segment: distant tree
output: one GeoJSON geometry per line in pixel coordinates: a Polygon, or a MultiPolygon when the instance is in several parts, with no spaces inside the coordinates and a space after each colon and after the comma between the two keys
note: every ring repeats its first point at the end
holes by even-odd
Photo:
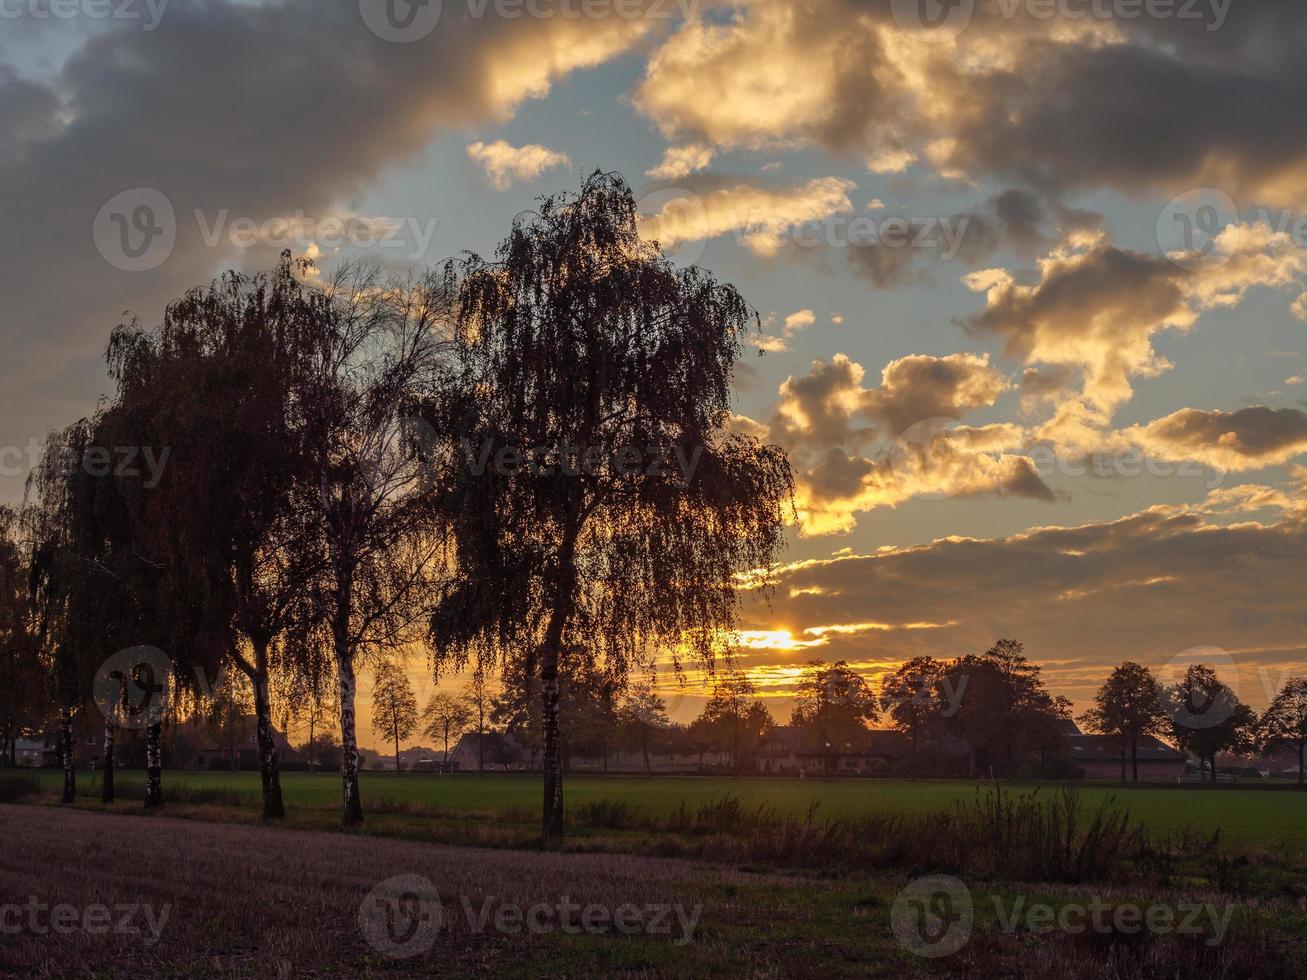
{"type": "Polygon", "coordinates": [[[1304,763],[1307,759],[1307,678],[1290,679],[1274,698],[1260,721],[1260,734],[1268,750],[1281,745],[1289,745],[1296,749],[1298,760],[1298,781],[1300,786],[1304,785],[1304,763]]]}
{"type": "Polygon", "coordinates": [[[383,661],[375,670],[372,700],[374,730],[392,740],[395,748],[396,773],[400,772],[400,742],[412,736],[418,724],[418,704],[411,685],[405,672],[395,664],[383,661]]]}
{"type": "Polygon", "coordinates": [[[1060,748],[1063,741],[1058,727],[1068,717],[1069,701],[1051,695],[1044,686],[1040,667],[1025,657],[1022,644],[1013,640],[1001,640],[983,654],[963,656],[947,664],[940,680],[941,689],[958,692],[956,710],[947,718],[940,718],[940,730],[965,740],[970,750],[969,775],[974,776],[982,758],[998,772],[1008,775],[1016,774],[1018,753],[1045,752],[1060,748]]]}
{"type": "Polygon", "coordinates": [[[486,731],[486,719],[495,694],[494,681],[483,668],[478,667],[474,672],[463,694],[468,706],[470,715],[476,719],[476,731],[478,738],[478,771],[483,772],[485,767],[484,735],[486,731]]]}
{"type": "Polygon", "coordinates": [[[458,575],[437,597],[430,630],[442,658],[458,666],[478,650],[522,662],[504,674],[540,684],[544,781],[542,836],[547,849],[561,849],[563,834],[561,686],[570,658],[581,657],[617,678],[651,662],[657,649],[684,650],[701,663],[711,663],[738,607],[737,574],[771,567],[784,542],[783,523],[792,513],[792,474],[784,451],[729,432],[733,368],[746,330],[758,319],[737,292],[698,269],[675,269],[638,230],[635,197],[619,176],[594,174],[577,194],[545,199],[537,213],[519,216],[492,263],[472,255],[450,273],[458,278],[457,371],[450,397],[432,401],[427,416],[451,465],[443,509],[456,533],[458,575]]]}
{"type": "Polygon", "coordinates": [[[618,708],[619,725],[627,744],[637,748],[643,756],[646,773],[651,773],[651,750],[662,733],[670,724],[663,699],[657,696],[649,682],[641,681],[631,686],[624,696],[618,708]]]}
{"type": "Polygon", "coordinates": [[[0,506],[0,768],[16,766],[17,739],[38,734],[50,708],[49,697],[50,687],[47,666],[42,660],[36,639],[30,634],[28,616],[28,563],[20,532],[18,513],[12,508],[0,506]]]}
{"type": "Polygon", "coordinates": [[[509,737],[501,732],[491,730],[484,733],[483,738],[485,745],[485,759],[493,765],[502,765],[506,772],[511,763],[516,762],[516,755],[509,737]]]}
{"type": "Polygon", "coordinates": [[[811,661],[806,666],[798,684],[790,725],[807,730],[816,737],[823,753],[824,769],[829,773],[831,766],[832,750],[861,741],[879,714],[878,699],[867,681],[844,661],[829,665],[820,661],[811,661]]]}
{"type": "Polygon", "coordinates": [[[207,695],[197,703],[197,716],[210,739],[217,745],[226,747],[229,769],[234,771],[240,768],[240,759],[237,747],[238,743],[243,744],[246,734],[246,719],[254,710],[253,693],[233,665],[228,665],[209,685],[207,695]]]}
{"type": "MultiPolygon", "coordinates": [[[[1117,737],[1129,751],[1133,783],[1139,781],[1138,758],[1139,739],[1150,735],[1159,736],[1167,732],[1170,720],[1163,703],[1161,686],[1148,668],[1128,660],[1116,668],[1096,695],[1094,707],[1085,713],[1081,720],[1093,732],[1117,737]]],[[[1124,751],[1122,757],[1122,782],[1126,777],[1124,751]]]]}
{"type": "Polygon", "coordinates": [[[888,715],[895,729],[908,735],[911,741],[912,756],[915,761],[919,744],[923,735],[934,727],[944,707],[939,685],[944,672],[944,665],[932,657],[917,657],[905,662],[894,672],[885,676],[881,684],[881,707],[888,715]]]}
{"type": "Polygon", "coordinates": [[[311,740],[305,742],[300,748],[301,753],[307,758],[311,769],[320,766],[327,768],[338,768],[340,763],[340,749],[339,740],[330,731],[318,732],[311,740]]]}
{"type": "MultiPolygon", "coordinates": [[[[289,691],[287,699],[288,721],[292,721],[306,729],[306,762],[310,771],[316,771],[318,764],[325,764],[325,760],[314,754],[319,734],[337,713],[336,692],[332,689],[335,683],[330,664],[326,663],[303,672],[295,671],[289,680],[289,691]]],[[[337,742],[337,750],[332,756],[332,767],[339,765],[339,748],[337,742]]]]}
{"type": "Polygon", "coordinates": [[[1240,701],[1232,689],[1221,681],[1211,665],[1197,664],[1189,667],[1181,681],[1165,691],[1165,701],[1171,721],[1173,736],[1179,747],[1209,764],[1213,783],[1217,783],[1216,756],[1223,751],[1245,751],[1251,749],[1255,743],[1257,719],[1251,708],[1240,701]]]}
{"type": "Polygon", "coordinates": [[[765,738],[773,724],[770,714],[760,702],[752,700],[757,690],[743,671],[734,668],[719,678],[696,724],[701,726],[710,741],[730,753],[735,777],[741,776],[746,762],[765,738]]]}
{"type": "Polygon", "coordinates": [[[424,733],[433,738],[443,740],[445,762],[449,762],[449,744],[451,737],[456,738],[465,732],[472,716],[466,699],[447,692],[437,692],[431,696],[423,712],[424,733]]]}

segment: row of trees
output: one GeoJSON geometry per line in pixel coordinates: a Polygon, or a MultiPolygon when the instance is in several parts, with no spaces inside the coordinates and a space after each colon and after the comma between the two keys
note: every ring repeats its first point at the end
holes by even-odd
{"type": "Polygon", "coordinates": [[[837,676],[832,689],[841,695],[837,710],[822,706],[816,693],[830,685],[817,670],[806,684],[795,710],[797,722],[825,715],[868,722],[883,711],[890,726],[908,736],[914,760],[924,745],[936,746],[949,741],[966,748],[969,776],[983,770],[1012,776],[1026,757],[1056,753],[1062,743],[1063,722],[1070,717],[1071,704],[1066,698],[1049,694],[1044,684],[1040,667],[1025,656],[1022,643],[1004,638],[980,655],[966,655],[947,662],[925,657],[911,659],[883,679],[879,693],[841,663],[827,670],[837,676]]]}
{"type": "MultiPolygon", "coordinates": [[[[1129,754],[1133,782],[1139,782],[1138,751],[1140,740],[1150,735],[1171,740],[1177,747],[1197,757],[1217,780],[1216,757],[1223,752],[1243,754],[1289,746],[1297,751],[1299,784],[1304,782],[1304,758],[1307,753],[1307,678],[1289,680],[1260,717],[1221,680],[1212,665],[1192,664],[1178,683],[1165,688],[1148,668],[1128,660],[1116,668],[1096,695],[1094,706],[1081,719],[1093,731],[1118,737],[1129,754]]],[[[1122,755],[1122,781],[1126,778],[1124,751],[1122,755]]]]}
{"type": "MultiPolygon", "coordinates": [[[[602,758],[605,771],[612,755],[620,764],[623,751],[635,754],[649,773],[655,756],[698,756],[701,762],[707,753],[728,756],[737,775],[754,768],[754,754],[775,723],[762,701],[754,699],[754,686],[741,671],[724,671],[699,717],[689,724],[670,721],[665,704],[648,681],[639,680],[622,690],[611,684],[574,685],[570,680],[562,685],[562,697],[569,723],[561,751],[564,771],[573,755],[602,758]]],[[[510,761],[505,736],[517,747],[531,754],[532,765],[544,746],[540,712],[531,710],[537,699],[524,697],[511,685],[492,692],[493,682],[479,672],[461,694],[438,690],[419,713],[415,694],[403,671],[388,663],[378,669],[373,698],[374,726],[378,734],[394,744],[397,770],[401,743],[419,732],[442,746],[445,760],[462,735],[477,733],[478,769],[510,761]]]]}
{"type": "MultiPolygon", "coordinates": [[[[738,574],[774,566],[792,510],[792,475],[784,452],[728,431],[733,366],[755,315],[735,290],[700,269],[675,269],[637,232],[635,199],[620,177],[595,173],[576,195],[562,195],[519,217],[492,261],[471,254],[419,279],[387,280],[375,270],[347,266],[326,281],[287,255],[271,274],[232,274],[171,304],[157,329],[131,323],[114,330],[107,355],[116,395],[97,415],[51,437],[20,515],[6,515],[4,559],[17,569],[0,583],[19,613],[2,625],[23,692],[46,691],[61,717],[66,800],[73,799],[72,720],[96,692],[120,684],[124,709],[145,726],[149,756],[147,805],[161,804],[159,739],[164,713],[197,711],[211,678],[233,669],[247,680],[257,721],[265,818],[284,815],[272,722],[275,687],[313,700],[332,684],[341,746],[342,821],[361,822],[355,713],[357,671],[423,649],[433,671],[498,672],[512,696],[505,710],[538,716],[544,776],[543,840],[561,848],[564,691],[602,683],[620,691],[663,650],[713,670],[735,619],[738,574]],[[100,667],[117,651],[146,645],[167,652],[166,678],[144,657],[105,679],[100,667]],[[599,465],[635,452],[693,465],[599,465]],[[144,720],[134,699],[141,689],[151,692],[144,720]]],[[[110,761],[120,699],[114,694],[106,714],[104,760],[110,761]]]]}

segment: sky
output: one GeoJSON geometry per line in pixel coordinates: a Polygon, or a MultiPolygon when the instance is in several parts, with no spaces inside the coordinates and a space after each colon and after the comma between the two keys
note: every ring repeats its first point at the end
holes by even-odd
{"type": "MultiPolygon", "coordinates": [[[[467,250],[490,254],[517,214],[597,168],[622,172],[639,198],[643,229],[679,264],[698,263],[738,287],[763,320],[737,372],[734,427],[786,448],[797,470],[799,517],[773,591],[743,590],[740,660],[783,721],[799,664],[844,659],[873,679],[908,657],[978,653],[1003,636],[1022,640],[1052,689],[1084,706],[1112,665],[1133,658],[1170,678],[1194,661],[1217,663],[1247,702],[1261,707],[1307,652],[1307,128],[1306,11],[1299,0],[951,0],[750,0],[741,4],[679,0],[374,0],[242,2],[231,0],[7,0],[0,8],[0,332],[0,501],[15,502],[44,435],[91,412],[110,389],[102,357],[110,329],[127,318],[156,323],[167,301],[227,268],[265,269],[284,246],[327,267],[346,257],[420,269],[467,250]]],[[[678,718],[694,716],[707,680],[693,671],[683,688],[664,669],[658,682],[678,718]]],[[[426,694],[433,682],[416,660],[410,672],[426,694]]]]}

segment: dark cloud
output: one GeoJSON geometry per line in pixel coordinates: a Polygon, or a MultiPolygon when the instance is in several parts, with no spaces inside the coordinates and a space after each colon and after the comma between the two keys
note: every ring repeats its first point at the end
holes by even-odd
{"type": "Polygon", "coordinates": [[[1199,460],[1220,468],[1232,470],[1255,469],[1283,463],[1299,455],[1307,454],[1307,412],[1289,408],[1279,409],[1257,406],[1229,412],[1185,408],[1131,432],[1151,452],[1166,458],[1199,460]]]}
{"type": "MultiPolygon", "coordinates": [[[[30,381],[44,406],[26,406],[36,417],[68,422],[54,413],[55,379],[72,359],[103,348],[108,331],[128,308],[155,317],[164,302],[240,258],[227,239],[210,246],[192,213],[200,209],[210,225],[223,216],[261,221],[302,211],[319,216],[337,204],[350,204],[391,162],[418,154],[440,130],[505,116],[523,99],[543,94],[552,80],[577,67],[598,63],[631,45],[648,26],[628,19],[470,18],[464,9],[450,4],[434,33],[416,44],[386,43],[366,28],[357,4],[284,0],[256,5],[225,0],[172,0],[157,31],[145,32],[135,23],[91,35],[47,83],[0,71],[0,199],[5,202],[6,235],[0,241],[5,307],[0,315],[9,372],[30,381]],[[121,191],[155,188],[171,201],[177,217],[177,243],[169,259],[152,271],[129,273],[111,266],[96,250],[91,226],[102,205],[121,191]]],[[[90,409],[104,372],[88,367],[85,374],[65,382],[82,393],[84,412],[90,409]]],[[[0,427],[0,445],[23,445],[34,435],[8,413],[0,427]]],[[[267,249],[243,258],[266,262],[267,249]]]]}
{"type": "Polygon", "coordinates": [[[1307,610],[1302,601],[1302,582],[1307,579],[1307,521],[1289,514],[1276,524],[1214,525],[1198,511],[1157,508],[1107,523],[1038,529],[998,540],[952,539],[871,556],[846,555],[798,563],[782,573],[771,607],[753,606],[745,625],[753,629],[784,622],[796,635],[815,626],[881,622],[900,629],[831,636],[825,645],[794,652],[796,661],[815,657],[895,664],[916,654],[950,657],[982,650],[999,637],[1019,637],[1035,660],[1047,664],[1050,686],[1085,705],[1110,668],[1127,657],[1161,670],[1182,651],[1202,645],[1228,649],[1243,670],[1243,696],[1256,705],[1267,702],[1261,667],[1276,686],[1280,671],[1301,670],[1307,610]],[[905,629],[913,623],[938,625],[929,629],[905,629]]]}

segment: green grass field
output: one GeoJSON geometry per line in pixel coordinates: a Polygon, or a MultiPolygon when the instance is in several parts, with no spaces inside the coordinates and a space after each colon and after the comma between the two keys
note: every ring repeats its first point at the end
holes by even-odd
{"type": "MultiPolygon", "coordinates": [[[[768,807],[782,814],[804,814],[815,802],[819,815],[828,817],[890,811],[921,813],[947,809],[955,800],[968,799],[988,786],[958,781],[856,780],[602,777],[577,775],[565,780],[565,796],[569,809],[604,800],[623,802],[650,815],[666,815],[684,803],[688,809],[734,794],[749,808],[768,807]]],[[[1258,788],[1145,787],[1086,786],[1081,793],[1089,807],[1112,795],[1136,819],[1158,833],[1177,833],[1191,827],[1206,832],[1220,829],[1228,842],[1307,854],[1307,792],[1258,788]]],[[[366,811],[368,801],[418,802],[452,810],[490,812],[512,809],[533,811],[539,806],[541,790],[539,776],[498,774],[441,776],[432,774],[364,772],[360,789],[366,811]]],[[[336,774],[284,773],[282,779],[287,806],[331,807],[339,798],[340,786],[336,774]]],[[[197,788],[225,788],[248,794],[252,803],[260,793],[258,773],[165,772],[165,779],[197,788]]],[[[99,780],[91,773],[79,772],[79,793],[87,793],[99,780]]],[[[47,770],[40,774],[53,790],[61,780],[60,772],[47,770]]],[[[119,772],[120,783],[141,781],[141,773],[119,772]]],[[[1023,793],[1036,791],[1036,784],[1012,784],[1006,788],[1023,793]]]]}

